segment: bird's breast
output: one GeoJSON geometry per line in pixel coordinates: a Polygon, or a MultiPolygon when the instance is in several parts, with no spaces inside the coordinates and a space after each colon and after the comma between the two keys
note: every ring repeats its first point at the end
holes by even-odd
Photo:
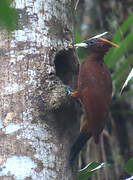
{"type": "Polygon", "coordinates": [[[110,73],[107,67],[104,62],[90,61],[85,61],[81,66],[79,74],[78,85],[78,89],[81,91],[86,88],[93,89],[96,93],[100,95],[101,93],[105,93],[105,95],[112,93],[112,81],[110,73]]]}
{"type": "Polygon", "coordinates": [[[104,62],[86,61],[86,62],[82,64],[80,69],[78,83],[78,90],[80,94],[80,98],[84,105],[86,112],[88,120],[90,131],[94,134],[99,134],[103,128],[104,126],[105,120],[108,114],[110,102],[111,101],[112,89],[112,82],[110,73],[104,62]]]}

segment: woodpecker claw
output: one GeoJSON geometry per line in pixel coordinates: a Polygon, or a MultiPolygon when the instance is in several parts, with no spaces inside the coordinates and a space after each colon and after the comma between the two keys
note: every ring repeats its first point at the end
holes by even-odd
{"type": "Polygon", "coordinates": [[[72,91],[73,93],[74,91],[69,85],[65,85],[65,87],[67,90],[68,95],[71,95],[72,91]]]}

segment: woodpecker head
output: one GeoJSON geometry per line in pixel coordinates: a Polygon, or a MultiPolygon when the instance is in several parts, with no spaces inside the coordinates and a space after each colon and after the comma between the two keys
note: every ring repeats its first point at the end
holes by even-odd
{"type": "MultiPolygon", "coordinates": [[[[101,35],[97,35],[97,36],[91,38],[86,41],[86,43],[82,42],[84,43],[75,44],[75,47],[84,47],[93,52],[101,53],[99,52],[104,53],[106,52],[110,49],[108,48],[115,47],[119,48],[119,46],[117,44],[113,43],[110,41],[103,38],[101,38],[101,35]]],[[[105,34],[104,32],[102,35],[105,34]]]]}
{"type": "Polygon", "coordinates": [[[110,41],[103,38],[93,38],[89,40],[88,40],[86,47],[90,50],[94,52],[106,52],[110,49],[109,48],[113,47],[117,47],[118,49],[119,46],[117,44],[113,43],[110,41]]]}

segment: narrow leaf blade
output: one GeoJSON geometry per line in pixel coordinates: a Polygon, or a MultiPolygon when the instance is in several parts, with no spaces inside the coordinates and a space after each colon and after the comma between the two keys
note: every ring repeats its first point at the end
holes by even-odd
{"type": "Polygon", "coordinates": [[[123,86],[122,85],[121,94],[123,90],[127,85],[128,83],[133,77],[133,67],[129,74],[123,86]]]}
{"type": "Polygon", "coordinates": [[[130,158],[127,162],[125,166],[125,170],[128,174],[132,175],[133,173],[133,158],[130,158]]]}
{"type": "Polygon", "coordinates": [[[108,165],[110,164],[96,162],[92,162],[90,163],[84,168],[80,170],[79,171],[78,176],[78,180],[88,180],[88,178],[94,174],[100,169],[104,167],[110,166],[108,165]]]}

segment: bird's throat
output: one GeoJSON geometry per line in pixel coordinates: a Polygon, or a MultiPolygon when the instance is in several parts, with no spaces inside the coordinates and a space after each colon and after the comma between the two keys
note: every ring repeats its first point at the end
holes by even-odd
{"type": "Polygon", "coordinates": [[[104,57],[106,53],[107,52],[103,53],[104,52],[100,53],[93,53],[89,56],[91,56],[91,59],[95,59],[97,61],[104,61],[104,57]]]}

